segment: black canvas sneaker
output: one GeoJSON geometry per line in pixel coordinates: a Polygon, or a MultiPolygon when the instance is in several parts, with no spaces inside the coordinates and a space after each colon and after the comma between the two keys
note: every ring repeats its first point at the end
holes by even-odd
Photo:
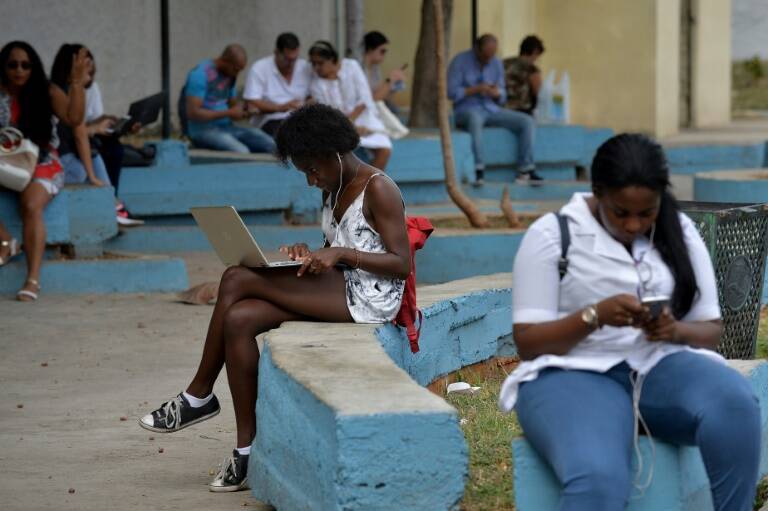
{"type": "Polygon", "coordinates": [[[209,490],[213,492],[234,492],[248,489],[247,474],[249,455],[242,455],[235,449],[230,457],[226,458],[219,468],[219,471],[213,480],[209,485],[209,490]]]}
{"type": "Polygon", "coordinates": [[[520,185],[541,186],[544,184],[544,178],[542,177],[533,170],[529,170],[527,171],[519,172],[515,182],[520,185]]]}
{"type": "Polygon", "coordinates": [[[220,406],[217,398],[214,394],[210,401],[201,407],[195,408],[191,406],[182,393],[181,393],[174,398],[140,419],[139,422],[140,426],[151,431],[161,433],[168,433],[178,431],[194,424],[201,422],[217,415],[220,411],[220,406]]]}

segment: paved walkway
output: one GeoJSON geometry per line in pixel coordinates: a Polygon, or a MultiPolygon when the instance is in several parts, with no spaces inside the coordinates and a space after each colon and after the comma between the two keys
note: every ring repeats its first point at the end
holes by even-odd
{"type": "MultiPolygon", "coordinates": [[[[137,418],[183,389],[197,367],[204,335],[212,308],[177,304],[172,295],[120,295],[68,297],[43,294],[38,304],[20,304],[5,296],[0,297],[0,454],[0,509],[5,511],[40,510],[124,510],[147,509],[195,511],[245,509],[267,510],[246,492],[215,494],[208,492],[209,474],[234,447],[234,418],[225,373],[221,375],[215,391],[222,402],[223,412],[214,419],[174,434],[152,434],[136,425],[137,418]]],[[[210,254],[197,254],[187,258],[192,283],[214,279],[224,267],[210,254]]]]}

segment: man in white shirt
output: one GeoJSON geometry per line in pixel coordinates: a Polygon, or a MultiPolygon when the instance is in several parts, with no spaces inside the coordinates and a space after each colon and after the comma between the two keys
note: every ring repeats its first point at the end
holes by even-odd
{"type": "Polygon", "coordinates": [[[254,124],[273,137],[282,121],[294,110],[302,106],[308,97],[312,69],[307,61],[300,58],[300,45],[298,37],[292,33],[282,33],[277,37],[274,55],[265,57],[255,62],[249,71],[243,96],[248,103],[249,108],[260,113],[252,119],[254,124]]]}

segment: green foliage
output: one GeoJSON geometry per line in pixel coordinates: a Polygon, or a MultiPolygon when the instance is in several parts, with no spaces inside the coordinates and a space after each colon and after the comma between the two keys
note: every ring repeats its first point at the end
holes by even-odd
{"type": "Polygon", "coordinates": [[[732,66],[732,110],[736,111],[743,110],[768,110],[768,63],[756,56],[750,59],[742,61],[733,61],[732,66]]]}
{"type": "Polygon", "coordinates": [[[755,358],[768,358],[768,307],[764,307],[762,311],[758,331],[755,358]]]}
{"type": "Polygon", "coordinates": [[[760,58],[756,55],[756,56],[743,62],[744,69],[752,78],[752,79],[756,81],[764,77],[765,74],[763,68],[763,64],[760,58]]]}

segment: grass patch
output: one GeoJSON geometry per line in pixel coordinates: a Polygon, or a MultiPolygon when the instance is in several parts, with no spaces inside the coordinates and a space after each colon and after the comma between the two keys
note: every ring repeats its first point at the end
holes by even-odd
{"type": "Polygon", "coordinates": [[[755,358],[768,358],[768,307],[763,307],[761,312],[757,338],[755,358]]]}
{"type": "Polygon", "coordinates": [[[768,110],[768,62],[755,57],[751,59],[732,62],[732,111],[755,110],[768,110]]]}
{"type": "Polygon", "coordinates": [[[448,395],[446,400],[457,408],[463,423],[462,427],[469,449],[470,473],[461,507],[465,511],[505,511],[514,510],[512,491],[512,469],[511,440],[522,433],[514,413],[507,415],[502,414],[496,406],[501,384],[507,374],[500,368],[485,379],[472,373],[458,375],[458,379],[483,388],[475,395],[448,395]]]}

